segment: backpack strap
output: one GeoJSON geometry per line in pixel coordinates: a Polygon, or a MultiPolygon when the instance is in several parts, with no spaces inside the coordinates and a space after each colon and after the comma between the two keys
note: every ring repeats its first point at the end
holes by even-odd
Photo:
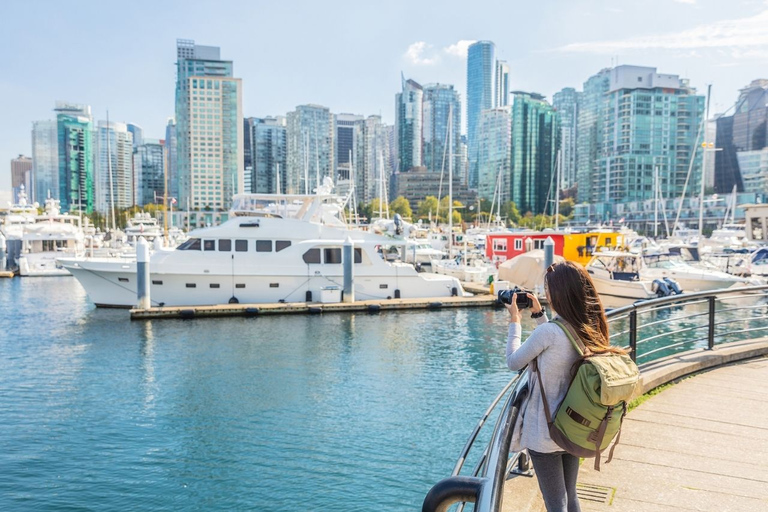
{"type": "Polygon", "coordinates": [[[538,366],[538,357],[533,359],[530,363],[532,370],[536,373],[538,382],[540,389],[540,394],[542,398],[546,419],[549,428],[553,425],[553,419],[552,419],[542,380],[541,373],[538,366]]]}
{"type": "Polygon", "coordinates": [[[595,461],[594,468],[596,471],[600,471],[600,465],[601,451],[600,447],[604,438],[607,427],[610,420],[613,414],[614,406],[609,406],[605,416],[601,422],[597,431],[595,442],[595,461]]]}
{"type": "Polygon", "coordinates": [[[558,317],[557,317],[550,321],[558,326],[565,332],[566,336],[577,351],[582,358],[586,352],[586,347],[585,345],[578,335],[575,329],[567,322],[558,317]]]}
{"type": "Polygon", "coordinates": [[[621,429],[623,425],[623,420],[627,413],[627,404],[628,403],[624,402],[622,416],[621,416],[619,428],[616,439],[613,444],[609,452],[609,455],[606,464],[611,462],[616,446],[619,444],[621,432],[621,429]]]}

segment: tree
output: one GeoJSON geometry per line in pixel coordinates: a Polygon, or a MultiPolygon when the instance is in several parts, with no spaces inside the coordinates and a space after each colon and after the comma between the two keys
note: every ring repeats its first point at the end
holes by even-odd
{"type": "Polygon", "coordinates": [[[521,220],[521,215],[516,205],[513,201],[509,201],[502,204],[501,209],[501,213],[502,217],[506,217],[508,221],[516,225],[520,224],[521,220]]]}
{"type": "Polygon", "coordinates": [[[571,197],[569,197],[560,201],[559,210],[561,215],[567,218],[571,218],[573,214],[575,203],[574,199],[571,197]]]}
{"type": "Polygon", "coordinates": [[[369,218],[376,218],[380,217],[385,218],[387,214],[387,208],[386,204],[382,202],[379,198],[374,198],[369,204],[369,218]]]}
{"type": "Polygon", "coordinates": [[[417,218],[427,220],[430,218],[430,214],[434,218],[437,213],[438,207],[438,199],[434,196],[427,196],[426,198],[418,203],[417,210],[417,218]]]}
{"type": "Polygon", "coordinates": [[[402,196],[400,196],[390,203],[390,210],[393,214],[398,213],[404,218],[411,218],[413,214],[408,200],[402,196]]]}
{"type": "MultiPolygon", "coordinates": [[[[440,201],[439,216],[439,221],[444,223],[448,223],[448,219],[449,205],[448,196],[444,196],[440,201]]],[[[459,209],[463,208],[465,206],[460,202],[454,199],[453,204],[454,209],[453,212],[453,224],[459,224],[462,222],[462,218],[461,213],[459,209]]]]}

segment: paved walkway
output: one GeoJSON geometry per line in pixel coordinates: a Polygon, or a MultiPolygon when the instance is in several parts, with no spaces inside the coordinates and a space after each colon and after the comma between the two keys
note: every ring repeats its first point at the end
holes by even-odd
{"type": "MultiPolygon", "coordinates": [[[[718,368],[682,381],[648,400],[630,413],[625,420],[620,444],[611,463],[601,465],[601,473],[594,472],[591,460],[585,461],[580,471],[579,490],[582,511],[640,512],[689,511],[768,511],[768,358],[763,358],[718,368]]],[[[545,511],[534,478],[516,477],[509,480],[505,488],[504,511],[545,511]]]]}

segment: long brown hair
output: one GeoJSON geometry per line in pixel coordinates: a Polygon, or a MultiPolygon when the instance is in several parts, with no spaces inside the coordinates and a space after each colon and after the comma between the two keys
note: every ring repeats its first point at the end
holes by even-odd
{"type": "Polygon", "coordinates": [[[626,353],[623,349],[611,346],[607,321],[602,303],[590,276],[582,266],[573,262],[567,261],[549,266],[545,275],[545,285],[547,289],[551,307],[556,311],[559,316],[573,327],[589,351],[593,353],[626,353]]]}

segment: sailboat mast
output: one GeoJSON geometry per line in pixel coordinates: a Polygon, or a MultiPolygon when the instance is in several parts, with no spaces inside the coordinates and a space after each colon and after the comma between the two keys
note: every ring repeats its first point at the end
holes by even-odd
{"type": "Polygon", "coordinates": [[[449,112],[448,127],[449,133],[448,156],[449,154],[448,163],[449,174],[448,172],[449,190],[448,200],[449,206],[448,216],[449,234],[448,240],[449,242],[449,258],[452,258],[453,242],[453,224],[452,220],[453,208],[453,200],[452,196],[453,182],[453,162],[454,154],[452,146],[453,145],[452,128],[452,111],[453,105],[449,105],[449,112]]]}
{"type": "Polygon", "coordinates": [[[654,168],[654,238],[658,238],[658,164],[654,168]]]}
{"type": "Polygon", "coordinates": [[[709,113],[712,84],[709,83],[707,93],[706,106],[704,124],[705,122],[703,151],[702,158],[702,167],[700,180],[701,182],[700,186],[699,223],[699,241],[701,242],[703,235],[703,228],[704,222],[703,218],[704,212],[705,175],[705,170],[707,158],[708,140],[706,126],[706,124],[709,118],[709,113]]]}
{"type": "Polygon", "coordinates": [[[114,200],[113,186],[112,165],[111,161],[110,130],[109,114],[107,109],[106,116],[106,125],[107,153],[107,162],[109,181],[109,190],[110,204],[111,216],[112,230],[115,231],[116,229],[115,213],[114,200]]]}
{"type": "Polygon", "coordinates": [[[558,150],[556,164],[557,171],[556,172],[555,202],[555,230],[559,230],[559,199],[561,183],[561,169],[562,165],[561,160],[562,156],[561,154],[561,150],[558,150]]]}

